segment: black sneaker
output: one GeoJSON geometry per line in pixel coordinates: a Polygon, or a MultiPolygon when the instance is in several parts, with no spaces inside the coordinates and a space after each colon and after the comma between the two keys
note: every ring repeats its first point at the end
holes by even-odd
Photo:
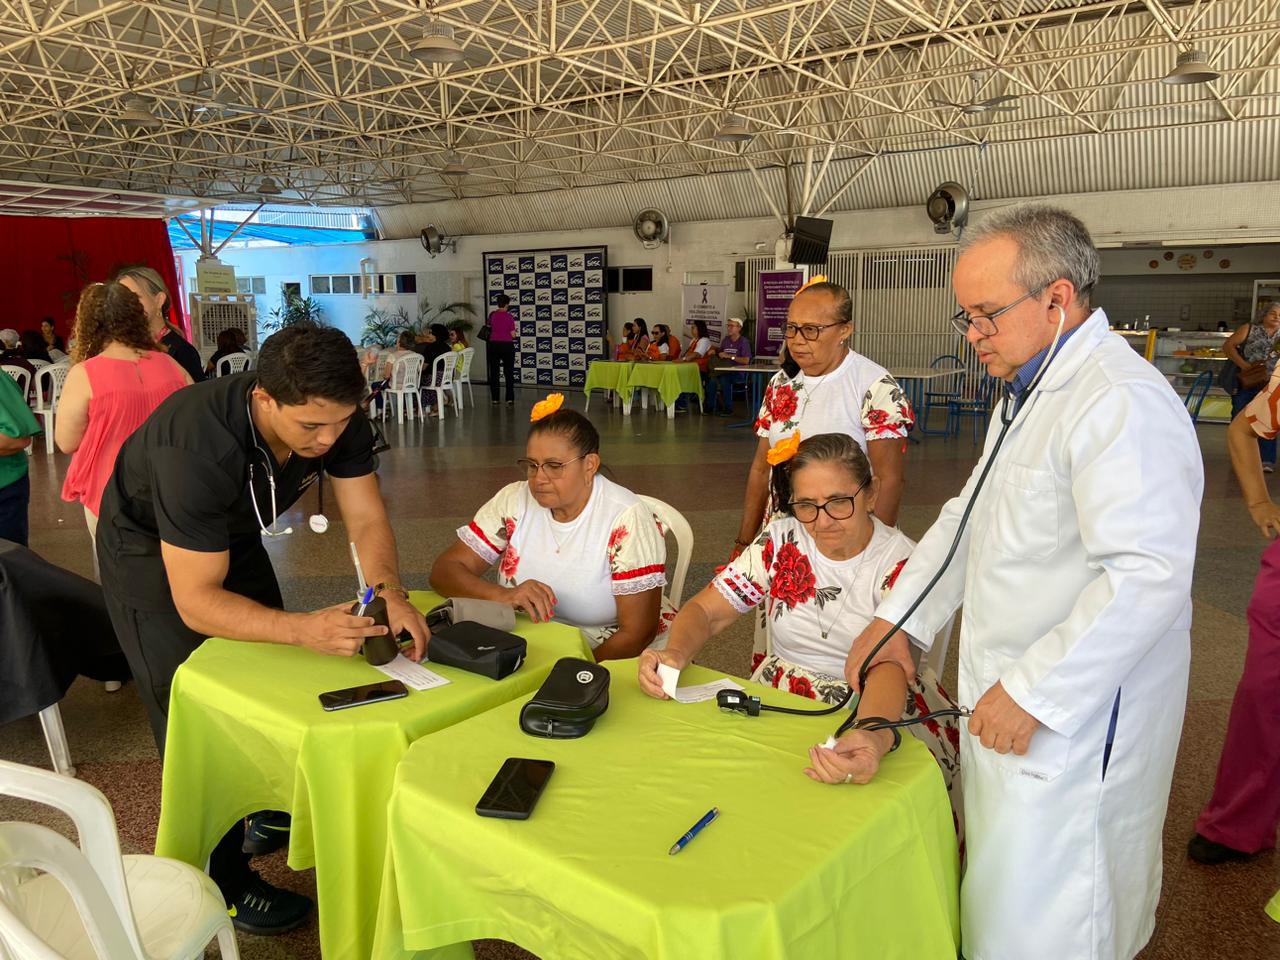
{"type": "Polygon", "coordinates": [[[256,856],[269,854],[287,845],[290,835],[291,819],[288,813],[277,811],[261,811],[252,815],[248,819],[245,832],[245,838],[242,848],[243,852],[256,856]]]}
{"type": "Polygon", "coordinates": [[[1212,841],[1196,833],[1188,844],[1188,856],[1195,861],[1204,865],[1215,865],[1236,861],[1242,861],[1250,859],[1252,854],[1212,841]]]}
{"type": "Polygon", "coordinates": [[[282,934],[297,928],[306,921],[313,908],[312,901],[307,897],[271,885],[255,872],[248,886],[236,901],[228,907],[228,913],[235,928],[243,932],[263,936],[282,934]]]}

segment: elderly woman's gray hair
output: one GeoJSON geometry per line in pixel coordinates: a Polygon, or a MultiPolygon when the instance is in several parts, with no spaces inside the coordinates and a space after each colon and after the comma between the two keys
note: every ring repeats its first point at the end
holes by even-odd
{"type": "Polygon", "coordinates": [[[966,229],[958,245],[959,253],[963,254],[974,246],[1000,236],[1009,236],[1018,244],[1019,253],[1014,280],[1027,291],[1036,291],[1059,279],[1069,280],[1075,288],[1077,302],[1082,306],[1089,306],[1089,296],[1100,276],[1099,258],[1088,230],[1078,218],[1065,210],[1045,205],[1026,204],[1000,209],[984,214],[980,221],[966,229]]]}
{"type": "MultiPolygon", "coordinates": [[[[1256,324],[1262,324],[1270,312],[1280,307],[1280,301],[1261,301],[1258,306],[1254,322],[1256,324]]],[[[1,337],[4,331],[0,331],[1,337]]]]}

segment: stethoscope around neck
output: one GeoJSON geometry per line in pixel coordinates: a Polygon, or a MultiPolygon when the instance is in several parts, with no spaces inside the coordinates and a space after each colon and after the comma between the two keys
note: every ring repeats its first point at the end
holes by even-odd
{"type": "MultiPolygon", "coordinates": [[[[246,395],[246,411],[249,421],[252,442],[255,454],[251,455],[248,464],[248,487],[250,499],[260,528],[260,535],[270,538],[286,536],[294,532],[291,525],[281,530],[275,529],[278,522],[278,513],[274,459],[268,450],[263,447],[259,441],[259,435],[252,417],[250,395],[246,395]],[[270,525],[265,521],[257,499],[254,486],[255,456],[259,456],[265,466],[270,500],[270,525]]],[[[315,533],[324,533],[328,527],[328,522],[323,513],[316,513],[309,520],[309,525],[315,533]]]]}

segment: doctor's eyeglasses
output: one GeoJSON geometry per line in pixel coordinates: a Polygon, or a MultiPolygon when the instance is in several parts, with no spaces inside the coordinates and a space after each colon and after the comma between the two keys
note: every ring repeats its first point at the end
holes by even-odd
{"type": "Polygon", "coordinates": [[[560,479],[564,474],[565,468],[570,464],[582,459],[584,455],[563,462],[551,460],[540,463],[531,459],[523,458],[517,460],[515,465],[531,480],[535,478],[540,469],[547,478],[553,480],[560,479]]]}
{"type": "Polygon", "coordinates": [[[971,315],[962,309],[950,318],[951,323],[961,336],[966,336],[971,325],[976,330],[980,336],[987,337],[996,335],[999,331],[995,319],[1027,300],[1036,297],[1045,290],[1047,284],[1025,294],[1009,304],[992,312],[988,315],[975,314],[971,315]]]}

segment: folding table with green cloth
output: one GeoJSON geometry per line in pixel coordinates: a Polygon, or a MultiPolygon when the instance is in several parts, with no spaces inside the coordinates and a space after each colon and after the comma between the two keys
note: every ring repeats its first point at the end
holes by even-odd
{"type": "Polygon", "coordinates": [[[634,364],[625,384],[619,389],[624,401],[623,413],[630,414],[633,391],[640,386],[655,389],[666,406],[669,418],[674,416],[673,405],[682,393],[696,394],[700,407],[703,402],[703,392],[700,368],[696,362],[673,361],[658,361],[634,364]]]}
{"type": "MultiPolygon", "coordinates": [[[[720,712],[714,700],[691,704],[650,699],[637,688],[635,660],[607,662],[612,678],[609,708],[584,739],[550,740],[526,736],[517,726],[521,703],[511,702],[412,745],[399,766],[389,809],[389,838],[375,950],[378,959],[468,957],[471,939],[506,939],[548,960],[743,960],[832,958],[955,957],[959,939],[959,868],[952,814],[938,765],[923,744],[908,735],[869,785],[824,785],[806,778],[807,749],[831,735],[844,713],[823,717],[767,714],[754,718],[720,712]],[[528,821],[481,818],[473,809],[493,776],[509,756],[552,760],[557,765],[528,821]],[[713,806],[720,815],[674,857],[670,847],[713,806]]],[[[813,701],[739,680],[767,703],[813,708],[813,701]]],[[[681,675],[681,684],[706,683],[724,675],[692,666],[681,675]]]]}
{"type": "MultiPolygon", "coordinates": [[[[429,662],[428,668],[450,679],[450,684],[391,701],[332,712],[320,708],[319,693],[388,679],[362,659],[322,655],[302,648],[214,639],[204,642],[178,670],[172,685],[156,853],[203,867],[215,844],[237,819],[260,810],[286,810],[293,816],[288,861],[294,870],[315,866],[321,949],[326,960],[365,959],[370,953],[386,839],[387,806],[397,764],[412,742],[514,699],[528,699],[559,658],[591,655],[579,629],[557,623],[535,624],[520,615],[515,632],[527,640],[528,658],[515,674],[499,681],[429,662]]],[[[442,601],[435,593],[413,592],[410,600],[423,612],[442,601]]]]}
{"type": "Polygon", "coordinates": [[[591,390],[603,390],[621,393],[635,364],[630,361],[625,362],[594,360],[588,366],[584,391],[589,406],[591,390]]]}

